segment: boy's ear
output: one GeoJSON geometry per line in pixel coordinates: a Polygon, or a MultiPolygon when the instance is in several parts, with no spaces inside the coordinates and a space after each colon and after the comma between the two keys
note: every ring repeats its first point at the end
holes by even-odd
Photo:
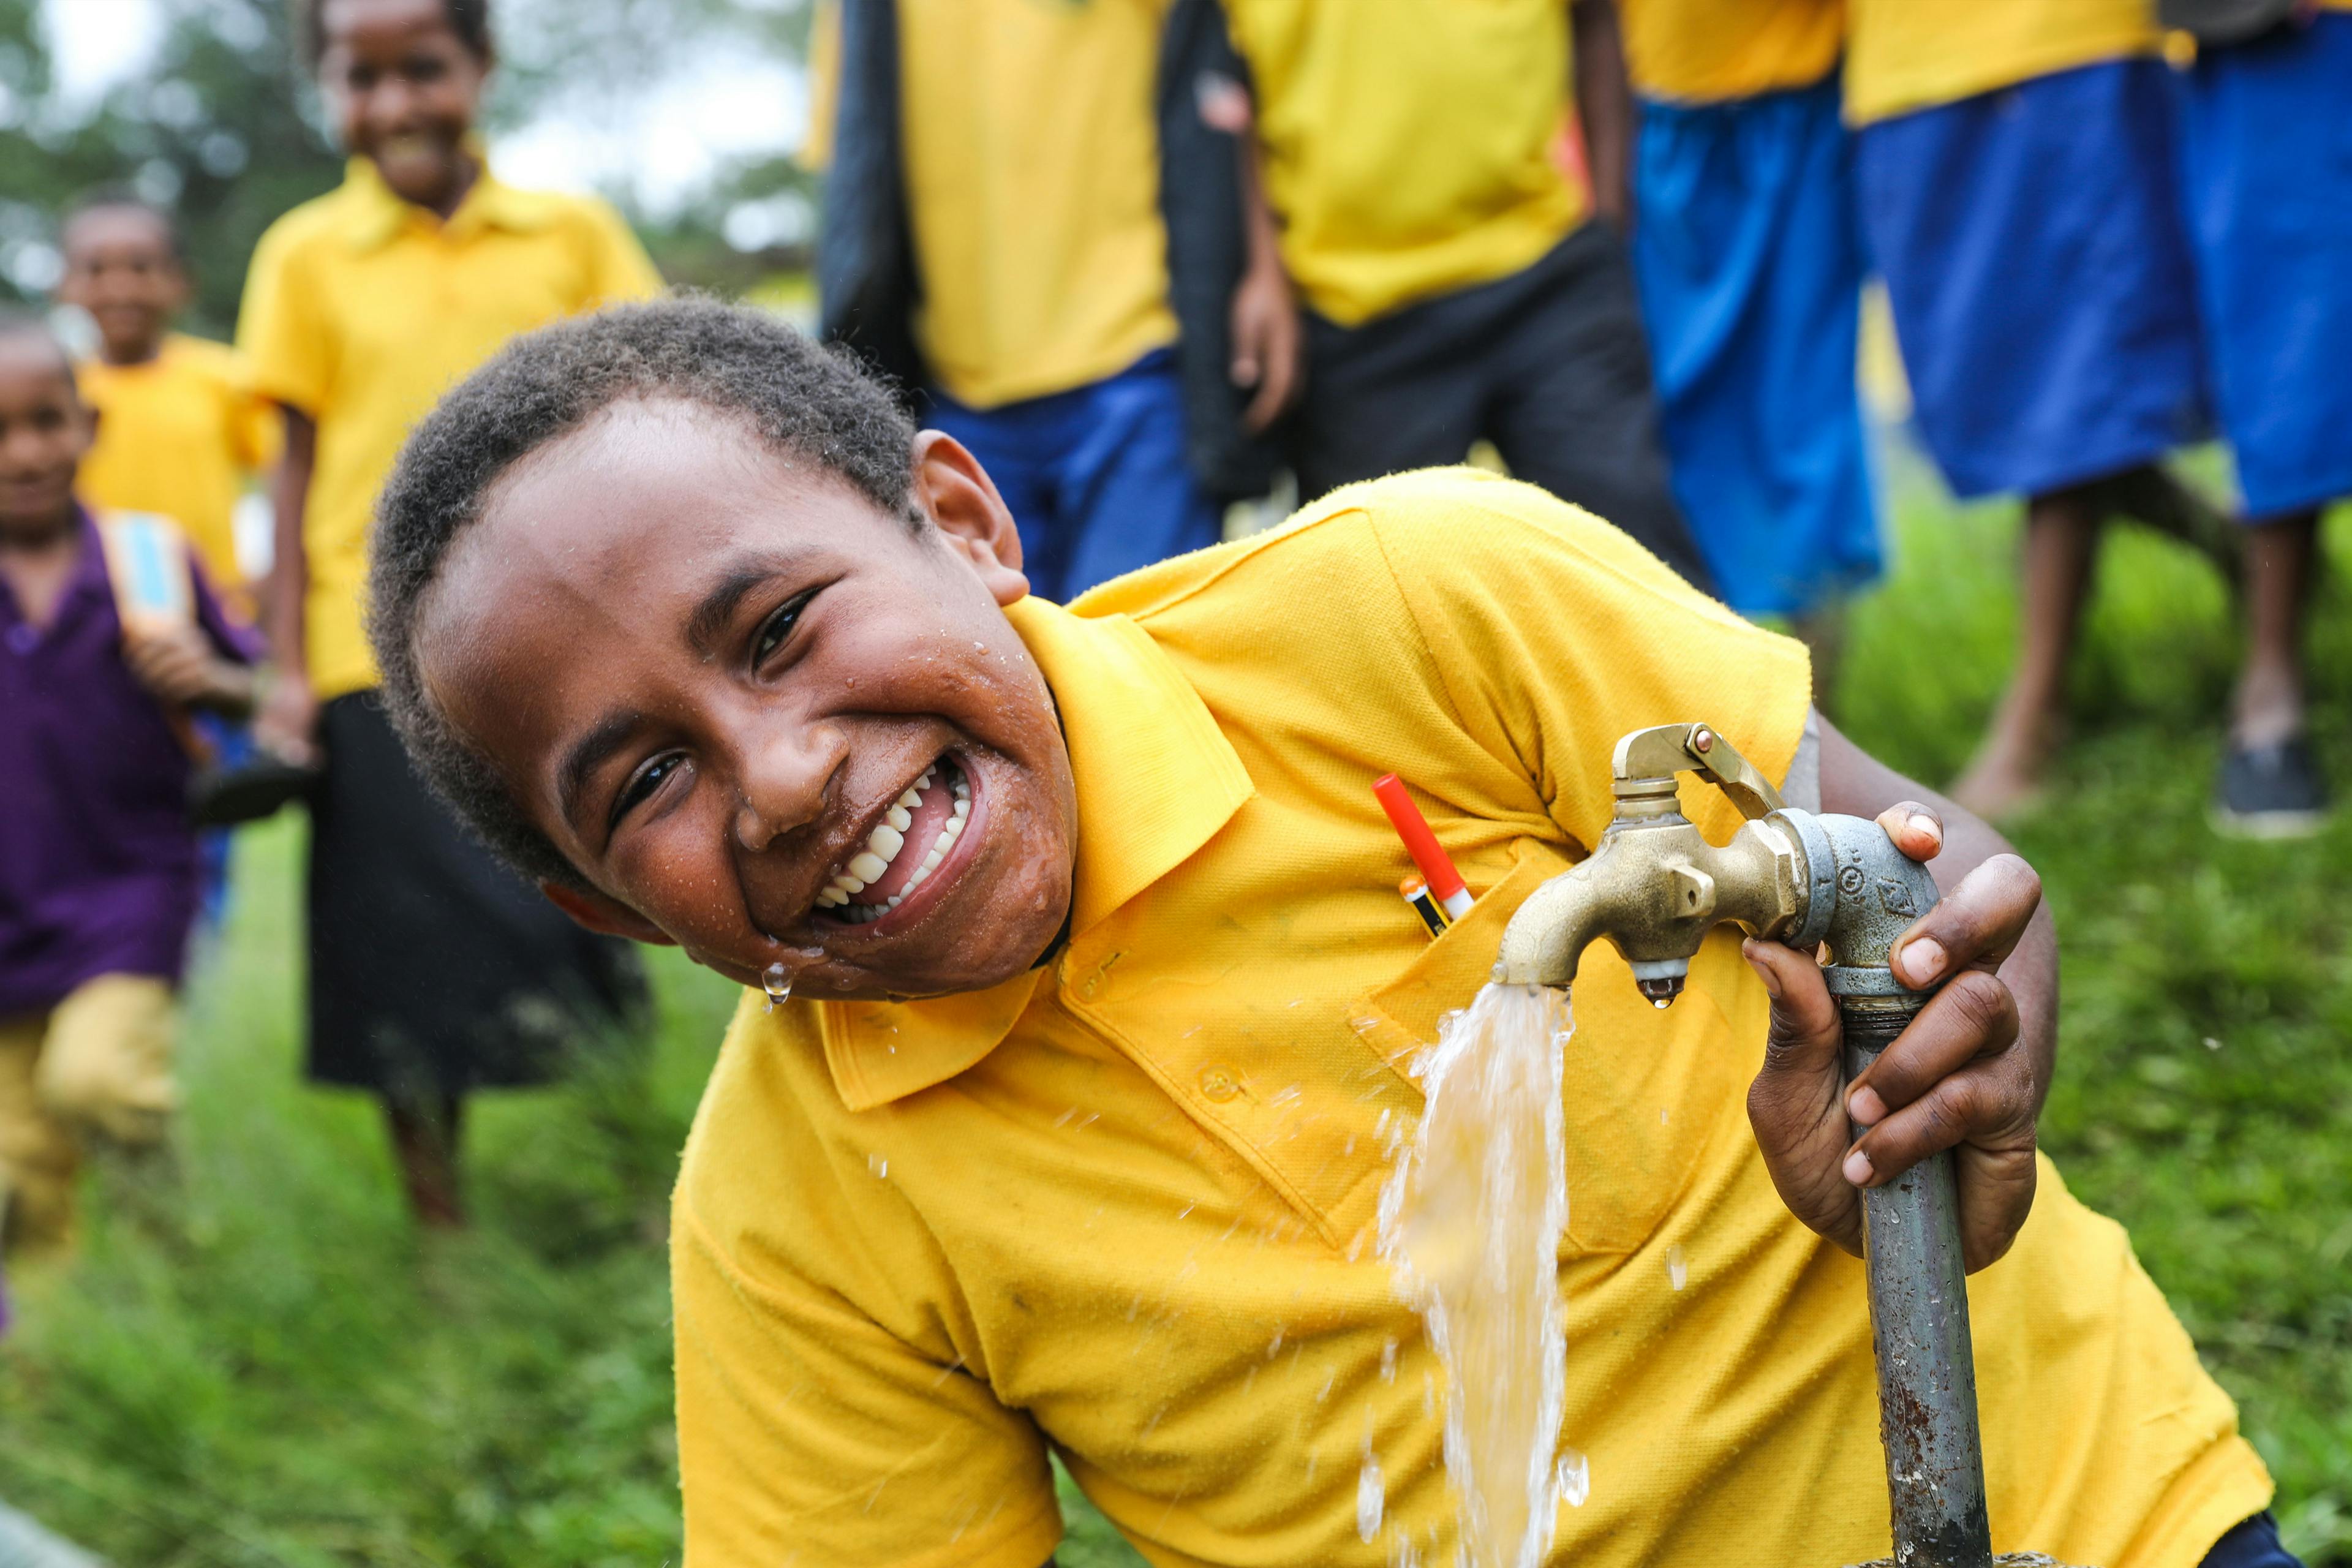
{"type": "Polygon", "coordinates": [[[677,945],[670,936],[636,911],[596,890],[580,889],[543,879],[539,885],[543,896],[578,924],[593,932],[658,945],[677,945]]]}
{"type": "Polygon", "coordinates": [[[1030,585],[1022,572],[1023,552],[1016,523],[979,459],[952,437],[929,429],[918,434],[914,448],[914,498],[951,551],[968,561],[1000,605],[1009,605],[1027,595],[1030,585]]]}

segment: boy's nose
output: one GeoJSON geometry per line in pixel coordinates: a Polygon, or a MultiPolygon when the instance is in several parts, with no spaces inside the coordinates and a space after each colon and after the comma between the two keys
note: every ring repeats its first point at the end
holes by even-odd
{"type": "Polygon", "coordinates": [[[733,833],[740,847],[750,853],[764,850],[777,838],[814,821],[823,810],[830,781],[838,763],[838,749],[826,745],[824,731],[775,735],[744,754],[733,833]]]}

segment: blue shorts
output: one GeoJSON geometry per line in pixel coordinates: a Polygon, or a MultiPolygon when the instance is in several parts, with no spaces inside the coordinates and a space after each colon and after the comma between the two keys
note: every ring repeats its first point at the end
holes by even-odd
{"type": "Polygon", "coordinates": [[[2281,29],[2252,42],[2202,50],[2185,84],[2181,164],[2209,359],[2223,433],[2233,448],[2247,513],[2258,521],[2352,494],[2352,14],[2323,10],[2308,27],[2281,29]]]}
{"type": "Polygon", "coordinates": [[[1060,604],[1112,577],[1220,541],[1223,517],[1190,468],[1182,387],[1171,351],[1158,350],[1118,374],[1064,392],[984,410],[969,407],[934,389],[926,422],[970,447],[989,472],[1018,526],[1032,591],[1060,604]]]}
{"type": "Polygon", "coordinates": [[[1812,88],[1704,106],[1643,102],[1633,170],[1635,207],[1632,250],[1653,357],[1675,492],[1725,602],[1744,614],[1796,614],[1878,574],[1882,555],[1855,376],[1859,299],[1865,267],[1853,217],[1852,168],[1836,76],[1812,88]]]}
{"type": "Polygon", "coordinates": [[[1921,435],[1955,495],[2039,494],[2133,468],[2203,436],[2208,426],[2191,265],[2175,179],[2174,88],[2162,63],[2137,58],[2076,68],[1864,127],[1855,139],[1863,230],[1887,289],[1921,435]]]}
{"type": "Polygon", "coordinates": [[[2303,1568],[2303,1564],[2281,1542],[2273,1515],[2265,1511],[2242,1522],[2223,1536],[2203,1559],[2200,1568],[2303,1568]]]}

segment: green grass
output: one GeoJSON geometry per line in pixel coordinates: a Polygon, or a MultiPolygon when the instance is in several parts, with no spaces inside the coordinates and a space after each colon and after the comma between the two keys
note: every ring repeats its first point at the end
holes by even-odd
{"type": "MultiPolygon", "coordinates": [[[[579,1567],[674,1562],[678,1547],[661,1218],[675,1154],[731,996],[709,976],[656,954],[660,1024],[650,1045],[562,1089],[484,1100],[468,1138],[479,1226],[460,1238],[419,1240],[401,1216],[380,1130],[367,1102],[299,1087],[292,952],[297,829],[282,824],[247,836],[235,927],[196,988],[185,1051],[184,1181],[161,1199],[103,1171],[91,1184],[88,1247],[73,1268],[18,1277],[22,1326],[0,1349],[0,1496],[134,1568],[579,1567]]],[[[2198,563],[2128,535],[2110,550],[2076,682],[2077,731],[2051,805],[2016,835],[2044,874],[2066,943],[2064,1049],[2045,1132],[2076,1191],[2127,1225],[2275,1470],[2292,1542],[2315,1558],[2352,1564],[2352,818],[2292,848],[2223,844],[2204,826],[2218,712],[2232,669],[2234,632],[2219,589],[2198,563]]],[[[1906,485],[1895,582],[1857,611],[1834,713],[1864,742],[1920,777],[1945,778],[1964,757],[2000,679],[2013,628],[2011,509],[1956,511],[1906,485]]],[[[2337,777],[2352,784],[2352,630],[2339,569],[2317,612],[2317,734],[2337,777]]],[[[1135,1563],[1108,1527],[1072,1499],[1071,1568],[1135,1563]]]]}

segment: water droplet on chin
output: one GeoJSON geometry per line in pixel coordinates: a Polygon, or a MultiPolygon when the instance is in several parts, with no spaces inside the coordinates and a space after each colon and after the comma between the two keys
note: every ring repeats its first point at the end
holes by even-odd
{"type": "Polygon", "coordinates": [[[767,1011],[772,1013],[777,1005],[790,998],[793,976],[782,962],[772,963],[762,973],[762,988],[768,999],[767,1011]]]}

